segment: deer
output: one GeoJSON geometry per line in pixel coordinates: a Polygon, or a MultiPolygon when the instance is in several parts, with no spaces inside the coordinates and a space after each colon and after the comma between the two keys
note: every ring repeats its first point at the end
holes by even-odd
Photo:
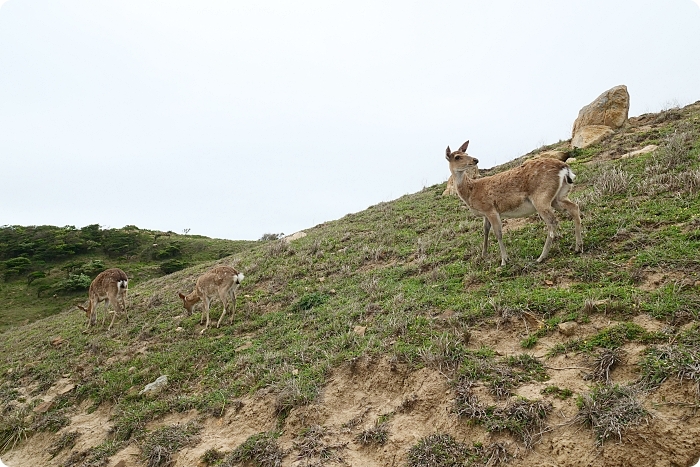
{"type": "Polygon", "coordinates": [[[554,210],[567,211],[573,219],[575,231],[575,252],[583,253],[580,211],[578,205],[568,199],[568,195],[573,186],[575,175],[567,163],[556,159],[538,159],[530,160],[518,167],[494,175],[472,180],[467,174],[472,173],[479,161],[465,153],[470,141],[466,141],[457,151],[451,151],[449,145],[446,150],[446,156],[454,181],[454,185],[460,198],[473,213],[484,218],[483,226],[484,238],[481,258],[486,258],[489,232],[492,227],[498,241],[501,257],[501,266],[505,266],[508,258],[502,238],[502,218],[517,218],[526,217],[537,212],[546,224],[548,232],[542,252],[536,261],[540,263],[547,258],[556,232],[558,222],[554,210]]]}
{"type": "Polygon", "coordinates": [[[236,291],[241,282],[244,278],[244,274],[240,273],[231,267],[225,266],[218,266],[204,273],[197,279],[195,287],[193,291],[186,295],[180,292],[177,293],[183,302],[183,305],[190,316],[196,304],[201,301],[203,306],[200,325],[204,324],[205,317],[206,315],[206,323],[200,334],[202,334],[208,329],[210,322],[209,312],[212,299],[218,296],[223,305],[223,311],[215,327],[219,328],[226,313],[227,302],[230,298],[232,302],[232,309],[229,320],[229,324],[232,324],[236,306],[236,291]]]}
{"type": "Polygon", "coordinates": [[[118,268],[110,268],[100,273],[91,283],[89,289],[89,301],[87,307],[76,305],[85,312],[88,319],[86,329],[96,324],[97,312],[97,307],[101,302],[105,302],[105,314],[103,318],[102,326],[104,326],[109,306],[111,303],[115,310],[111,321],[108,330],[110,330],[117,315],[123,311],[126,317],[126,321],[128,324],[128,315],[125,304],[125,299],[128,288],[128,278],[125,272],[118,268]]]}

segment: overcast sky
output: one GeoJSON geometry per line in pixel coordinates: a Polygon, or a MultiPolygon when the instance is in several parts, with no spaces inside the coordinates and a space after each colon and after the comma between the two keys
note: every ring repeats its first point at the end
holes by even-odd
{"type": "Polygon", "coordinates": [[[700,1],[685,0],[415,1],[206,1],[120,1],[0,0],[0,224],[121,227],[127,225],[233,239],[259,239],[265,232],[288,234],[445,181],[450,173],[443,151],[470,139],[470,151],[484,169],[510,160],[542,145],[568,139],[579,109],[613,86],[626,84],[631,96],[630,116],[700,101],[700,1]]]}

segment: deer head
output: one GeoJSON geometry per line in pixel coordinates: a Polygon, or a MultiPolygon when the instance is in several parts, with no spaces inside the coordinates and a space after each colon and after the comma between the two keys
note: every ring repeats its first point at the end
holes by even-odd
{"type": "Polygon", "coordinates": [[[446,158],[449,163],[450,170],[453,174],[458,173],[463,173],[471,169],[475,168],[478,163],[478,159],[472,157],[467,154],[466,151],[470,141],[466,141],[457,151],[452,152],[449,145],[446,150],[446,158]]]}

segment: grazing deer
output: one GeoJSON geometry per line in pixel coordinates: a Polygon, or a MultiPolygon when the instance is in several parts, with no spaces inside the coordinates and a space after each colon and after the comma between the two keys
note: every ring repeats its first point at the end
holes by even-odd
{"type": "Polygon", "coordinates": [[[200,324],[204,324],[204,319],[206,315],[206,323],[204,329],[200,332],[204,334],[210,323],[210,319],[209,312],[211,301],[217,294],[223,305],[223,311],[217,323],[218,329],[226,313],[226,308],[229,298],[232,300],[233,308],[230,315],[229,324],[233,323],[233,316],[235,312],[236,304],[236,291],[241,282],[245,278],[243,274],[228,266],[218,266],[203,274],[197,279],[195,287],[193,291],[187,295],[178,292],[179,297],[183,300],[183,306],[187,310],[188,314],[192,314],[193,308],[198,302],[202,301],[203,305],[202,316],[200,320],[200,324]]]}
{"type": "Polygon", "coordinates": [[[519,167],[487,177],[472,179],[465,174],[478,165],[478,159],[469,156],[466,152],[469,142],[467,140],[458,150],[453,152],[447,146],[446,155],[458,194],[472,212],[484,218],[484,237],[482,257],[486,257],[489,231],[493,227],[500,249],[502,266],[506,265],[507,256],[502,238],[502,226],[501,217],[526,217],[537,212],[547,225],[548,233],[543,250],[536,262],[541,262],[546,258],[550,250],[557,226],[557,220],[553,209],[568,211],[574,221],[576,242],[575,252],[583,252],[580,212],[577,205],[566,197],[573,186],[574,174],[566,163],[555,159],[538,159],[529,161],[519,167]]]}
{"type": "Polygon", "coordinates": [[[123,311],[126,316],[126,321],[128,324],[128,315],[125,304],[125,299],[128,287],[128,278],[124,271],[118,268],[112,268],[106,270],[99,274],[92,282],[89,288],[89,302],[87,308],[79,305],[77,306],[85,312],[88,319],[86,328],[96,325],[97,311],[97,307],[101,302],[105,301],[105,312],[102,325],[104,325],[110,302],[115,309],[111,322],[108,328],[109,331],[113,324],[117,314],[123,311]]]}

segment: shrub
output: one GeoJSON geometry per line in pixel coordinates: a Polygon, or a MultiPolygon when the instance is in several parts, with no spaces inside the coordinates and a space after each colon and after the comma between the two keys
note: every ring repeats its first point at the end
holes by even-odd
{"type": "Polygon", "coordinates": [[[261,241],[268,241],[277,240],[283,237],[285,235],[282,233],[278,233],[280,234],[274,233],[266,233],[262,235],[262,237],[258,240],[261,241]]]}
{"type": "Polygon", "coordinates": [[[160,269],[163,273],[168,274],[181,270],[188,267],[188,263],[185,261],[177,259],[171,259],[160,264],[160,269]]]}
{"type": "Polygon", "coordinates": [[[71,273],[68,278],[59,282],[56,287],[56,293],[67,293],[79,291],[84,291],[89,289],[91,283],[91,279],[86,275],[81,273],[77,275],[71,273]]]}
{"type": "Polygon", "coordinates": [[[181,255],[181,246],[176,243],[172,243],[161,248],[154,253],[155,259],[161,259],[172,258],[181,255]]]}
{"type": "Polygon", "coordinates": [[[79,273],[81,273],[91,277],[94,277],[106,269],[104,264],[101,260],[95,259],[97,260],[92,260],[82,265],[78,268],[79,273]]]}
{"type": "Polygon", "coordinates": [[[11,277],[20,275],[25,272],[28,271],[31,266],[31,260],[25,257],[16,257],[3,262],[4,270],[4,276],[6,280],[11,277]]]}
{"type": "Polygon", "coordinates": [[[42,271],[36,271],[29,273],[27,276],[27,284],[28,286],[37,279],[45,278],[46,274],[42,271]]]}

